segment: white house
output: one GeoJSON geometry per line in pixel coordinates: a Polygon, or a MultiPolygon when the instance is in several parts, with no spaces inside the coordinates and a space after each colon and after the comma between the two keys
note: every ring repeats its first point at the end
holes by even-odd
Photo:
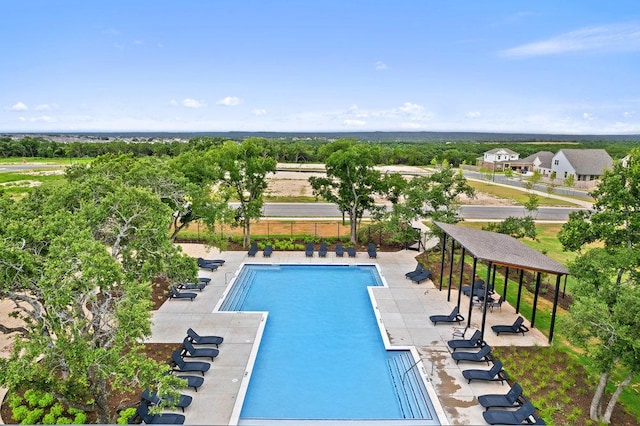
{"type": "Polygon", "coordinates": [[[521,162],[530,164],[529,171],[537,171],[543,176],[548,176],[552,173],[551,167],[554,154],[549,151],[541,151],[526,157],[521,162]]]}
{"type": "Polygon", "coordinates": [[[564,180],[572,174],[577,187],[591,187],[595,186],[595,182],[603,173],[605,169],[611,169],[613,165],[613,160],[605,150],[601,149],[563,149],[554,155],[552,159],[551,170],[556,172],[556,178],[564,180]]]}
{"type": "Polygon", "coordinates": [[[484,153],[483,157],[479,157],[477,160],[477,165],[481,167],[485,167],[490,170],[498,171],[502,171],[506,168],[511,168],[511,163],[519,161],[519,154],[507,148],[495,148],[484,153]]]}

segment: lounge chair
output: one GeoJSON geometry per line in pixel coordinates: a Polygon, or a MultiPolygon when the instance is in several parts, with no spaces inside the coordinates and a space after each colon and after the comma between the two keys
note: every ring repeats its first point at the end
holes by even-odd
{"type": "Polygon", "coordinates": [[[491,358],[491,347],[487,344],[481,348],[478,352],[456,352],[452,353],[452,357],[456,362],[457,365],[460,361],[479,362],[487,362],[488,366],[491,358]]]}
{"type": "Polygon", "coordinates": [[[211,278],[207,277],[199,277],[197,278],[198,282],[200,282],[208,285],[211,281],[211,278]]]}
{"type": "Polygon", "coordinates": [[[476,330],[470,339],[462,339],[464,340],[456,339],[448,341],[448,345],[454,352],[458,349],[479,347],[482,343],[480,330],[476,330]]]}
{"type": "Polygon", "coordinates": [[[192,292],[186,292],[180,291],[175,287],[177,286],[171,286],[169,290],[168,297],[170,299],[188,299],[192,301],[193,301],[193,299],[197,297],[197,294],[192,292]]]}
{"type": "Polygon", "coordinates": [[[206,287],[206,283],[203,282],[197,283],[184,282],[177,285],[177,288],[181,290],[197,290],[201,291],[206,287]]]}
{"type": "Polygon", "coordinates": [[[412,271],[405,273],[405,277],[407,278],[411,278],[416,275],[418,275],[424,271],[424,266],[420,263],[418,261],[416,268],[412,271]]]}
{"type": "Polygon", "coordinates": [[[311,242],[307,242],[305,248],[305,256],[308,257],[313,257],[314,253],[314,244],[311,242]]]}
{"type": "Polygon", "coordinates": [[[344,249],[341,243],[337,243],[335,249],[335,253],[337,257],[343,257],[344,253],[344,249]]]}
{"type": "Polygon", "coordinates": [[[480,290],[484,288],[485,283],[482,279],[478,279],[474,282],[473,286],[467,285],[461,287],[461,290],[463,294],[467,296],[471,296],[472,292],[475,295],[480,290]]]}
{"type": "Polygon", "coordinates": [[[322,242],[320,243],[319,252],[318,250],[319,257],[326,257],[328,251],[327,244],[326,242],[322,242]]]}
{"type": "Polygon", "coordinates": [[[187,337],[192,344],[197,345],[215,345],[217,348],[224,340],[224,338],[220,336],[204,336],[198,335],[191,327],[187,331],[187,337]]]}
{"type": "Polygon", "coordinates": [[[498,335],[501,333],[511,333],[516,334],[521,332],[524,337],[524,333],[529,331],[529,328],[524,325],[524,318],[520,315],[512,325],[495,325],[491,327],[494,332],[498,335]]]}
{"type": "Polygon", "coordinates": [[[146,403],[150,405],[159,405],[164,402],[166,406],[180,408],[184,412],[186,407],[187,407],[192,403],[193,397],[186,395],[182,394],[176,397],[168,396],[161,398],[156,393],[147,389],[142,392],[141,396],[141,400],[146,403]]]}
{"type": "Polygon", "coordinates": [[[529,423],[528,419],[535,414],[535,407],[529,402],[527,402],[514,411],[510,410],[492,410],[483,412],[483,417],[488,424],[513,425],[521,424],[526,421],[529,423]]]}
{"type": "Polygon", "coordinates": [[[197,263],[198,263],[198,267],[202,269],[211,269],[209,270],[214,271],[219,268],[220,264],[214,263],[209,263],[205,261],[201,258],[198,258],[197,263]]]}
{"type": "Polygon", "coordinates": [[[181,373],[188,372],[200,372],[204,377],[204,373],[209,370],[211,366],[208,362],[194,361],[184,361],[181,356],[180,350],[174,350],[172,354],[171,360],[175,366],[173,370],[181,373]]]}
{"type": "Polygon", "coordinates": [[[222,265],[227,261],[223,259],[206,259],[199,257],[198,259],[206,263],[210,263],[222,265]]]}
{"type": "Polygon", "coordinates": [[[459,308],[456,306],[449,315],[433,315],[429,317],[435,326],[439,322],[449,323],[456,322],[459,324],[462,321],[464,321],[464,317],[459,314],[459,308]]]}
{"type": "Polygon", "coordinates": [[[420,284],[421,282],[431,278],[432,274],[430,270],[425,270],[422,271],[422,272],[411,277],[409,278],[415,283],[420,284]]]}
{"type": "Polygon", "coordinates": [[[347,247],[347,252],[349,257],[355,258],[356,256],[356,251],[354,247],[350,246],[351,247],[347,247]]]}
{"type": "Polygon", "coordinates": [[[156,414],[150,414],[148,405],[144,402],[140,402],[136,410],[136,414],[128,420],[128,424],[136,424],[141,422],[141,421],[147,424],[184,424],[185,416],[181,414],[168,413],[156,414]]]}
{"type": "Polygon", "coordinates": [[[199,376],[183,375],[179,375],[175,377],[177,377],[183,380],[186,380],[186,385],[185,387],[193,388],[195,392],[197,392],[199,387],[203,385],[204,381],[204,378],[199,376]]]}
{"type": "Polygon", "coordinates": [[[377,258],[377,249],[375,243],[371,242],[367,244],[369,245],[368,246],[367,250],[369,257],[370,258],[377,258]]]}
{"type": "Polygon", "coordinates": [[[259,250],[257,243],[258,242],[252,242],[250,247],[247,253],[247,256],[251,257],[255,257],[255,256],[259,250]]]}
{"type": "Polygon", "coordinates": [[[473,369],[463,370],[462,373],[464,378],[468,380],[470,384],[472,380],[491,381],[499,381],[503,384],[505,380],[509,380],[509,376],[503,368],[503,366],[500,360],[495,360],[493,366],[488,370],[473,369]]]}
{"type": "Polygon", "coordinates": [[[181,357],[204,357],[211,358],[212,362],[219,354],[219,350],[212,348],[195,348],[191,342],[189,341],[189,337],[185,337],[183,341],[183,349],[181,353],[181,357]]]}
{"type": "Polygon", "coordinates": [[[273,249],[272,245],[266,245],[263,251],[263,256],[266,257],[270,257],[273,251],[273,249]]]}
{"type": "Polygon", "coordinates": [[[477,397],[479,403],[487,410],[496,407],[513,407],[522,405],[526,400],[523,396],[523,389],[518,383],[514,383],[509,391],[505,394],[493,394],[481,395],[477,397]]]}

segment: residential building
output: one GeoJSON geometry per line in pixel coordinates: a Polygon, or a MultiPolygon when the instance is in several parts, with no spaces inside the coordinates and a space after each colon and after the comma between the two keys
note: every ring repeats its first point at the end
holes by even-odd
{"type": "Polygon", "coordinates": [[[589,188],[596,186],[596,180],[603,174],[604,170],[612,168],[613,160],[604,149],[562,149],[552,157],[551,172],[556,171],[556,179],[564,180],[573,174],[576,187],[589,188]]]}

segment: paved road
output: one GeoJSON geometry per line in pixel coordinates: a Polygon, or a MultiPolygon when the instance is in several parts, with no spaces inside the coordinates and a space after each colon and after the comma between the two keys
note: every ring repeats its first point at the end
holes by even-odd
{"type": "MultiPolygon", "coordinates": [[[[267,203],[263,208],[263,216],[268,217],[294,217],[299,218],[306,217],[310,218],[329,217],[333,218],[342,216],[335,204],[327,203],[267,203]]],[[[466,219],[496,219],[500,220],[510,216],[516,216],[521,217],[526,215],[524,207],[502,206],[482,206],[468,205],[461,207],[461,215],[466,219]]],[[[567,221],[569,213],[580,209],[576,208],[554,207],[540,207],[535,218],[537,220],[560,221],[567,221]]]]}
{"type": "Polygon", "coordinates": [[[52,168],[60,169],[66,167],[60,164],[36,163],[26,163],[22,164],[6,164],[0,165],[0,172],[19,172],[29,170],[39,169],[52,168]]]}

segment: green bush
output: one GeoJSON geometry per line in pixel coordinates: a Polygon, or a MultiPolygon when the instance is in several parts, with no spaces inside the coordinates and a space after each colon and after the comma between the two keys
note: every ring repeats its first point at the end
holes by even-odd
{"type": "Polygon", "coordinates": [[[30,425],[36,424],[41,420],[44,414],[44,409],[42,408],[37,408],[30,410],[27,415],[21,422],[21,424],[32,424],[30,425]]]}
{"type": "Polygon", "coordinates": [[[25,405],[19,405],[19,406],[12,408],[12,415],[15,421],[20,422],[26,418],[29,413],[29,408],[25,405]]]}
{"type": "Polygon", "coordinates": [[[131,407],[123,410],[119,412],[119,416],[117,420],[117,424],[128,424],[129,419],[135,415],[136,413],[136,409],[135,407],[131,407]]]}

